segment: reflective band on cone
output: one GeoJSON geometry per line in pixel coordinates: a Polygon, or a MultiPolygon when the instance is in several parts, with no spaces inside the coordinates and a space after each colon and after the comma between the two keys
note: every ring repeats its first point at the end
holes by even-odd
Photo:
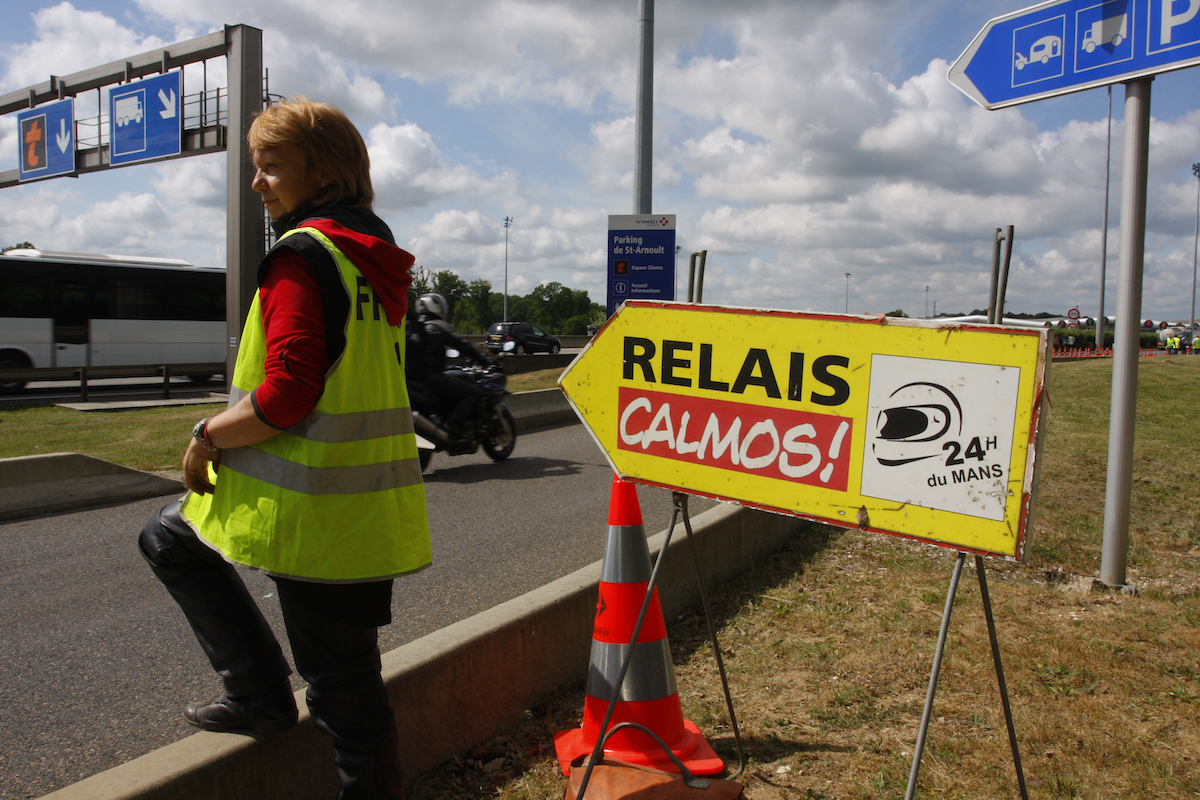
{"type": "MultiPolygon", "coordinates": [[[[635,485],[614,477],[610,504],[608,536],[602,569],[582,727],[557,733],[553,739],[561,769],[568,775],[571,761],[594,750],[622,666],[632,647],[634,654],[608,727],[627,721],[645,725],[662,739],[693,774],[710,775],[722,772],[726,767],[692,722],[683,719],[661,605],[655,588],[636,645],[630,644],[651,574],[651,564],[635,485]]],[[[669,758],[649,736],[634,729],[625,729],[608,738],[604,754],[616,759],[673,772],[677,771],[669,758]]]]}

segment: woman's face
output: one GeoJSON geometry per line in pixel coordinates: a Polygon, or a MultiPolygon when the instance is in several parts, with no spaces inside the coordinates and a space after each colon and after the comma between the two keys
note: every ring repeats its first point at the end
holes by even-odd
{"type": "Polygon", "coordinates": [[[285,143],[274,147],[255,149],[252,156],[256,171],[251,187],[260,194],[265,208],[273,221],[294,210],[312,198],[323,183],[323,177],[308,169],[302,152],[296,145],[285,143]]]}

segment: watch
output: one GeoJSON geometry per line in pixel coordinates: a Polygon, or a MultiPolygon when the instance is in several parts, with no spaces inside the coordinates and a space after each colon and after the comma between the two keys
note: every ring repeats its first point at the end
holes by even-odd
{"type": "Polygon", "coordinates": [[[217,452],[219,448],[216,447],[208,437],[206,428],[209,418],[205,418],[197,422],[193,428],[192,433],[193,438],[208,452],[217,452]]]}

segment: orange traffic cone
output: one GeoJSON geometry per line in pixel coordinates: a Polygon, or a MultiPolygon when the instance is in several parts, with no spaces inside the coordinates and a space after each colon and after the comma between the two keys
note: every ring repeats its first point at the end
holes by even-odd
{"type": "MultiPolygon", "coordinates": [[[[621,670],[633,642],[633,634],[651,576],[649,552],[635,485],[613,476],[607,543],[603,562],[586,693],[582,728],[558,732],[553,739],[562,772],[568,774],[571,760],[593,752],[621,670]]],[[[694,774],[711,775],[724,771],[724,764],[691,721],[683,719],[661,605],[655,588],[634,648],[634,656],[623,682],[609,727],[623,721],[641,724],[655,732],[694,774]]],[[[634,729],[623,729],[609,738],[603,751],[609,757],[667,771],[677,771],[667,756],[651,737],[634,729]]]]}

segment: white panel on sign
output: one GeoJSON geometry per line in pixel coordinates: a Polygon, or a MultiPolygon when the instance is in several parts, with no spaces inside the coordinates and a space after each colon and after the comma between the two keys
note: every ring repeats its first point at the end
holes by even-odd
{"type": "Polygon", "coordinates": [[[872,356],[867,422],[871,427],[865,436],[861,495],[997,521],[1003,520],[1008,497],[1014,426],[1017,412],[1020,369],[1015,367],[881,355],[872,356]]]}

